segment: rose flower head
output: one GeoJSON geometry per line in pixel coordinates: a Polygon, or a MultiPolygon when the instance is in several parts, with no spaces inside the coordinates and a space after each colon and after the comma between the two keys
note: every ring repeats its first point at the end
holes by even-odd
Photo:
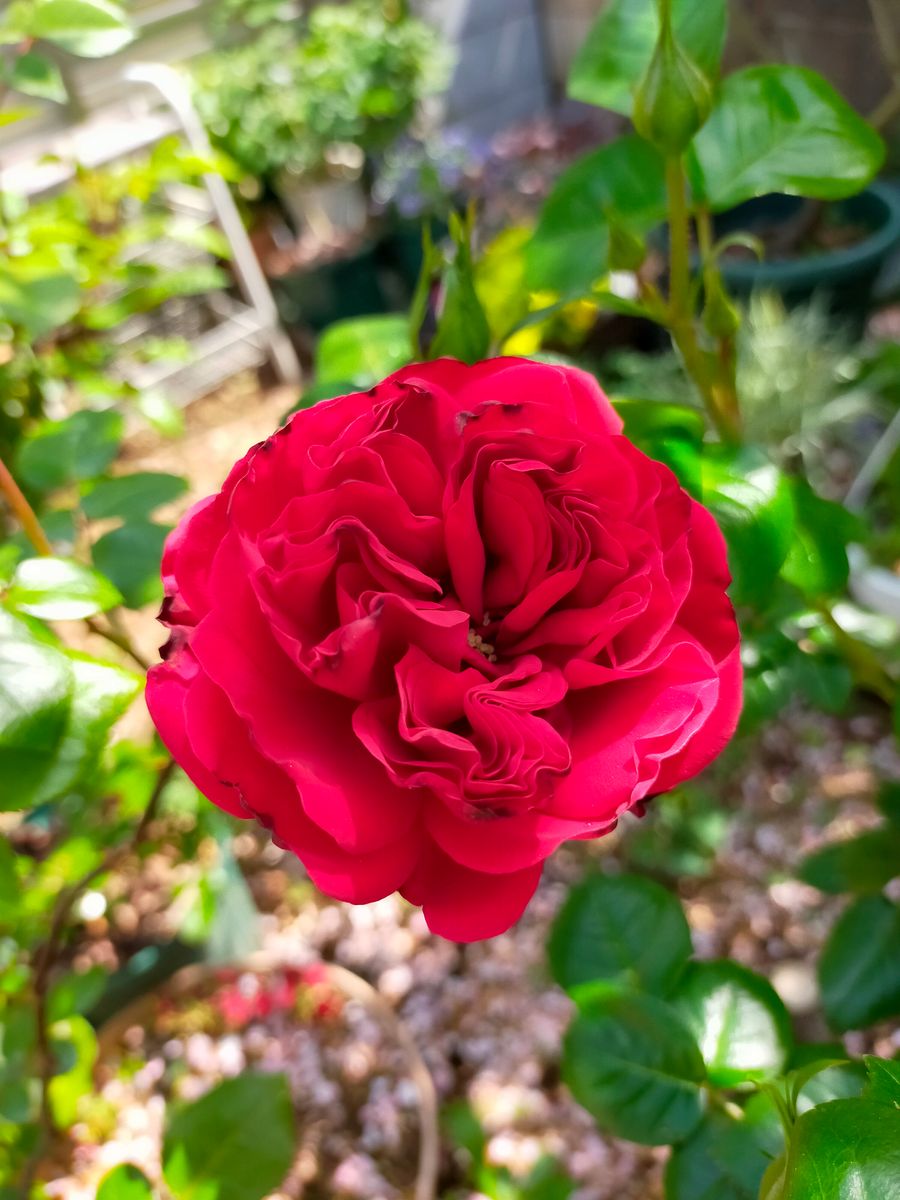
{"type": "Polygon", "coordinates": [[[698,773],[719,753],[735,729],[741,696],[738,632],[726,591],[729,581],[723,538],[710,514],[682,490],[669,469],[645,456],[621,433],[621,421],[593,378],[577,369],[503,357],[469,366],[447,359],[402,369],[368,392],[339,397],[298,413],[234,467],[220,492],[194,506],[169,538],[162,563],[166,594],[161,617],[171,635],[148,679],[148,705],[162,738],[186,773],[210,800],[236,817],[257,819],[300,860],[323,893],[362,904],[396,891],[423,910],[431,931],[460,942],[495,936],[516,921],[536,888],[544,861],[564,839],[592,839],[612,830],[619,816],[698,773]]]}

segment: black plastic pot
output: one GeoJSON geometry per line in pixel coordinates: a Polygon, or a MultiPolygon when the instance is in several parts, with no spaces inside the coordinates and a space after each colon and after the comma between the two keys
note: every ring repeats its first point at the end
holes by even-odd
{"type": "Polygon", "coordinates": [[[302,269],[270,280],[281,320],[287,330],[303,328],[318,332],[340,319],[388,311],[388,304],[381,283],[378,263],[374,246],[368,245],[351,257],[302,269]]]}
{"type": "MultiPolygon", "coordinates": [[[[731,293],[742,298],[759,289],[777,291],[789,305],[808,301],[815,295],[825,295],[833,312],[849,317],[862,317],[870,309],[879,276],[892,253],[900,249],[900,190],[877,182],[858,195],[834,204],[839,221],[870,231],[868,235],[854,245],[792,259],[759,261],[723,259],[721,263],[723,277],[731,293]]],[[[775,194],[752,200],[716,218],[716,233],[720,236],[739,231],[752,233],[796,218],[805,201],[797,197],[775,194]]]]}

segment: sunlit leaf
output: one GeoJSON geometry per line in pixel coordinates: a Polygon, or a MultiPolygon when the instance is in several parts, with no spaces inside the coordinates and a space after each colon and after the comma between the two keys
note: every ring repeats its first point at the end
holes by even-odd
{"type": "Polygon", "coordinates": [[[97,572],[75,561],[49,556],[27,559],[19,564],[7,593],[7,601],[13,608],[48,621],[79,620],[110,609],[121,602],[121,596],[112,584],[97,572]]]}
{"type": "Polygon", "coordinates": [[[687,1138],[701,1122],[704,1106],[701,1086],[706,1076],[703,1061],[694,1039],[672,1006],[650,995],[611,987],[597,991],[575,1018],[564,1038],[563,1075],[576,1100],[594,1116],[603,1131],[643,1144],[662,1145],[687,1138]]]}
{"type": "Polygon", "coordinates": [[[691,953],[690,932],[679,900],[659,884],[640,876],[594,876],[572,890],[553,927],[548,944],[549,958],[554,977],[561,986],[569,988],[598,981],[623,981],[641,985],[654,992],[664,993],[683,970],[691,953]]]}

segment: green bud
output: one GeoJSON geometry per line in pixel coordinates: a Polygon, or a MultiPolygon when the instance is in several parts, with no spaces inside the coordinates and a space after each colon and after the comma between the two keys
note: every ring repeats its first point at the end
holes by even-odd
{"type": "Polygon", "coordinates": [[[728,294],[717,271],[710,271],[704,280],[705,300],[702,316],[704,327],[710,335],[716,338],[733,338],[741,324],[741,313],[728,294]]]}
{"type": "Polygon", "coordinates": [[[634,106],[633,121],[638,133],[668,156],[681,155],[708,118],[712,107],[713,95],[710,81],[677,42],[670,25],[665,24],[650,63],[637,89],[634,106]]]}
{"type": "Polygon", "coordinates": [[[609,222],[609,268],[614,271],[638,271],[645,261],[647,252],[645,241],[620,222],[614,219],[609,222]]]}

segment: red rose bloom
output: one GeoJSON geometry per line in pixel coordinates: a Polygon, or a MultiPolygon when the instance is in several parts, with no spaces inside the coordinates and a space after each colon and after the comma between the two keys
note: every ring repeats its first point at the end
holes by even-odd
{"type": "Polygon", "coordinates": [[[683,492],[668,469],[644,456],[621,433],[621,421],[592,378],[579,370],[499,358],[470,367],[449,359],[405,368],[373,389],[303,410],[236,464],[220,493],[194,506],[169,539],[162,564],[167,596],[161,617],[172,633],[148,682],[148,705],[161,736],[185,771],[212,801],[237,817],[255,817],[300,858],[316,885],[335,898],[364,904],[397,890],[423,911],[432,931],[460,942],[497,935],[517,920],[537,885],[543,861],[564,839],[599,837],[624,812],[696,774],[716,756],[733,732],[741,703],[738,633],[726,590],[729,581],[723,540],[710,514],[683,492]]]}

